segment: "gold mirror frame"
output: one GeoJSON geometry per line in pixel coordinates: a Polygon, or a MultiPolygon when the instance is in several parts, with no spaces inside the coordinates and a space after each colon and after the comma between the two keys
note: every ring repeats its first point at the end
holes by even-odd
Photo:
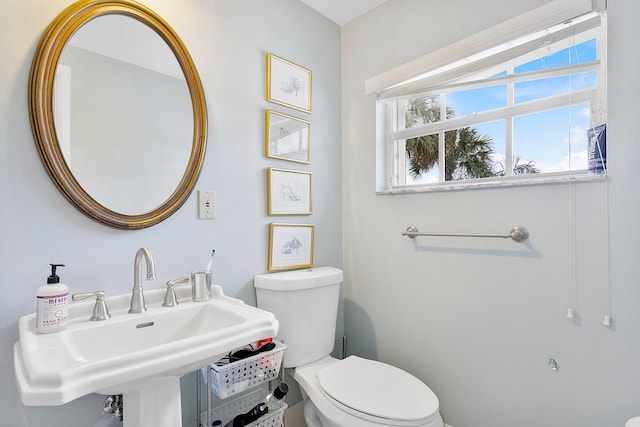
{"type": "Polygon", "coordinates": [[[203,88],[197,71],[188,51],[174,30],[158,15],[146,7],[132,0],[79,0],[62,11],[47,28],[39,43],[30,72],[29,91],[29,103],[31,126],[40,157],[47,172],[59,190],[79,210],[94,220],[111,227],[121,229],[141,229],[157,224],[175,213],[184,203],[192,192],[202,167],[206,146],[207,111],[203,88]],[[53,102],[53,91],[56,68],[61,54],[68,41],[81,26],[98,17],[111,14],[120,14],[134,18],[154,30],[168,45],[173,52],[184,74],[192,102],[194,121],[193,144],[185,174],[170,197],[156,208],[148,212],[134,215],[122,214],[109,209],[96,201],[85,191],[73,175],[61,151],[54,123],[53,102]]]}

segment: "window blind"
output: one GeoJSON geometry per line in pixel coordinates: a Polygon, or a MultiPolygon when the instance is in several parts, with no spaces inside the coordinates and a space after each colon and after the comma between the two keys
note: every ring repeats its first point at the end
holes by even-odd
{"type": "Polygon", "coordinates": [[[365,94],[377,93],[382,97],[393,97],[403,93],[411,93],[427,87],[445,83],[470,72],[470,69],[478,70],[490,63],[503,62],[516,57],[529,50],[544,37],[559,39],[567,36],[572,32],[585,31],[600,24],[598,13],[586,15],[590,12],[604,10],[606,5],[605,0],[553,0],[524,14],[515,17],[493,27],[463,39],[453,44],[430,53],[365,81],[365,94]],[[539,30],[554,27],[554,35],[539,30]],[[520,44],[506,44],[515,39],[520,39],[520,44]],[[493,51],[489,56],[481,56],[485,51],[493,51]],[[565,22],[584,15],[570,24],[565,22]]]}

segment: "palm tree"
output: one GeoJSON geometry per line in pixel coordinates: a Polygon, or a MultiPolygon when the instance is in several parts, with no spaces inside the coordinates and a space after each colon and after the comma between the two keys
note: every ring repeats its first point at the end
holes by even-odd
{"type": "Polygon", "coordinates": [[[492,158],[493,152],[493,141],[491,137],[486,135],[480,135],[476,128],[469,127],[465,127],[461,129],[445,132],[445,181],[490,177],[494,175],[492,170],[493,166],[492,158]]]}
{"type": "MultiPolygon", "coordinates": [[[[445,181],[473,178],[479,178],[493,176],[492,168],[493,164],[491,157],[493,153],[492,140],[488,135],[481,136],[476,128],[465,127],[460,129],[445,132],[445,172],[445,181]]],[[[438,135],[426,135],[406,140],[406,153],[409,159],[409,169],[413,178],[419,178],[439,163],[438,140],[438,135]]],[[[441,111],[439,97],[421,97],[412,99],[408,102],[405,112],[405,124],[406,128],[420,126],[440,120],[441,111]]],[[[454,110],[447,108],[446,113],[447,119],[456,115],[454,110]]]]}
{"type": "MultiPolygon", "coordinates": [[[[522,164],[520,163],[521,159],[520,156],[515,156],[513,162],[513,174],[516,175],[533,174],[540,173],[540,170],[536,166],[535,161],[530,161],[526,163],[522,164]]],[[[505,167],[503,161],[496,164],[497,171],[493,173],[496,176],[505,176],[505,167]]]]}
{"type": "Polygon", "coordinates": [[[513,169],[514,175],[533,174],[540,173],[540,170],[536,166],[535,161],[530,161],[524,164],[520,164],[520,156],[516,156],[513,169]]]}

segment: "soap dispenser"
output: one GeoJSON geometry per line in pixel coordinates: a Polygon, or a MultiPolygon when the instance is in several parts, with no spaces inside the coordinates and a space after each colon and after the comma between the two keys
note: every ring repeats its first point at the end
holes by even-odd
{"type": "Polygon", "coordinates": [[[60,279],[56,272],[57,267],[64,267],[64,264],[51,264],[51,274],[47,279],[47,284],[40,287],[37,292],[36,325],[36,331],[39,333],[50,333],[62,330],[67,326],[68,314],[68,304],[69,294],[67,286],[60,283],[60,279]]]}

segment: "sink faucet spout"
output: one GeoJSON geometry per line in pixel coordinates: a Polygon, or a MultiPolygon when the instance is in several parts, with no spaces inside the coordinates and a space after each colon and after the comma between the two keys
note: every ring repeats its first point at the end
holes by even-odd
{"type": "Polygon", "coordinates": [[[145,305],[143,289],[141,283],[142,280],[141,263],[143,256],[146,262],[147,280],[154,280],[156,279],[153,259],[148,249],[143,247],[137,251],[134,262],[134,282],[130,304],[129,313],[141,313],[146,311],[146,305],[145,305]]]}

